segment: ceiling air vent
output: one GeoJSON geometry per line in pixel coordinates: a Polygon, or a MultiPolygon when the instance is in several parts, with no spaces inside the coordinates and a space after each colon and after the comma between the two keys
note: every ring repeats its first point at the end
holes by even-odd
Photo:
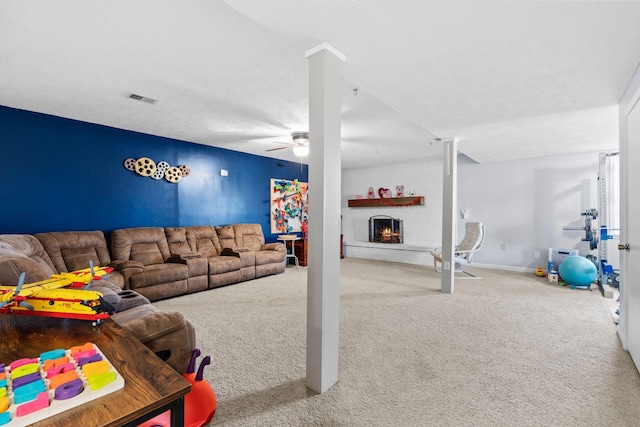
{"type": "Polygon", "coordinates": [[[151,104],[155,104],[159,102],[159,100],[158,100],[140,95],[132,93],[128,96],[131,99],[137,100],[143,102],[151,104]]]}

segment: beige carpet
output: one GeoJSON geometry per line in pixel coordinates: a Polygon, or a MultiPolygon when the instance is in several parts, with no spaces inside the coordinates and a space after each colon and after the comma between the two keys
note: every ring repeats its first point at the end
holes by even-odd
{"type": "Polygon", "coordinates": [[[534,275],[482,269],[475,270],[484,280],[456,280],[454,295],[441,294],[439,276],[427,267],[350,258],[341,261],[341,322],[339,383],[320,396],[305,388],[306,268],[289,267],[283,274],[155,303],[160,309],[180,311],[196,326],[198,347],[213,360],[205,372],[218,397],[218,409],[211,425],[247,426],[640,426],[640,376],[627,353],[621,347],[607,302],[596,289],[591,292],[552,285],[534,275]]]}

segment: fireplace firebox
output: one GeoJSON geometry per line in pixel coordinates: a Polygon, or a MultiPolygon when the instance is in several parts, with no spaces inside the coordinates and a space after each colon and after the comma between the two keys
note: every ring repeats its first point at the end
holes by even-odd
{"type": "Polygon", "coordinates": [[[372,216],[369,220],[369,242],[386,243],[403,243],[403,221],[400,219],[382,215],[372,216]]]}

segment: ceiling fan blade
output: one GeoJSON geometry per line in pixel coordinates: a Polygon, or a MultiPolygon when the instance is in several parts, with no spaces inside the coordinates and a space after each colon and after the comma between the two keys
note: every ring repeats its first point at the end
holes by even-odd
{"type": "Polygon", "coordinates": [[[284,146],[286,147],[281,147],[270,149],[265,150],[268,152],[270,151],[274,151],[286,149],[290,149],[294,147],[292,146],[284,146]]]}

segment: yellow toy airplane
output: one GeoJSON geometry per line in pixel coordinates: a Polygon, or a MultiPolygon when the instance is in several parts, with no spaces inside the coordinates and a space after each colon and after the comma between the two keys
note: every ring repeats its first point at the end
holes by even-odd
{"type": "Polygon", "coordinates": [[[108,277],[108,274],[115,269],[112,267],[100,267],[94,268],[93,264],[90,260],[90,267],[88,268],[66,273],[53,274],[51,279],[64,279],[72,282],[67,286],[76,287],[82,287],[86,289],[91,285],[93,281],[108,277]]]}
{"type": "Polygon", "coordinates": [[[51,279],[25,284],[25,273],[21,274],[17,286],[0,286],[0,313],[79,319],[92,321],[94,326],[98,324],[115,312],[115,307],[105,301],[101,293],[87,289],[94,280],[100,280],[113,269],[109,267],[99,267],[96,272],[91,264],[90,268],[69,273],[54,274],[51,279]],[[84,289],[69,289],[80,287],[84,289]]]}

